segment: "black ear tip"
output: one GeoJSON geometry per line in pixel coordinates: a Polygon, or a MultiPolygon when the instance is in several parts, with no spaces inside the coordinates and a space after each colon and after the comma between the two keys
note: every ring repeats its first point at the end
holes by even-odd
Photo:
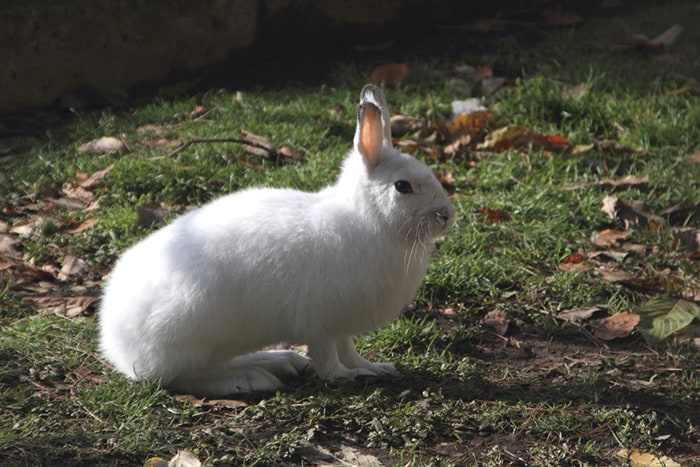
{"type": "Polygon", "coordinates": [[[378,104],[384,101],[384,94],[382,90],[378,87],[372,84],[368,84],[363,87],[361,92],[360,99],[361,104],[368,101],[373,101],[378,104]]]}

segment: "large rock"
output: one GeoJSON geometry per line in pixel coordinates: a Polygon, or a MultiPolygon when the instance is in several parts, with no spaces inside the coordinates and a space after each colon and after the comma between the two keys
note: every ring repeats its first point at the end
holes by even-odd
{"type": "Polygon", "coordinates": [[[248,0],[168,1],[130,0],[19,0],[0,10],[0,55],[2,62],[0,77],[0,112],[49,104],[73,89],[88,86],[110,93],[137,83],[161,80],[174,70],[190,71],[225,58],[231,51],[251,44],[255,38],[257,2],[248,0]]]}

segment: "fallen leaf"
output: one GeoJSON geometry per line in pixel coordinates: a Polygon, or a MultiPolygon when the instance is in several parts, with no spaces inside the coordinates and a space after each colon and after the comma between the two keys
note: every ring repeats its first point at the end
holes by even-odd
{"type": "Polygon", "coordinates": [[[487,110],[477,110],[470,113],[457,114],[447,125],[448,132],[451,140],[456,140],[465,135],[468,135],[473,138],[482,134],[486,129],[491,120],[492,113],[487,110]]]}
{"type": "Polygon", "coordinates": [[[672,26],[668,29],[650,41],[654,45],[662,46],[667,47],[671,46],[677,39],[683,31],[683,27],[677,24],[672,26]]]}
{"type": "Polygon", "coordinates": [[[70,318],[74,318],[85,312],[97,301],[97,297],[89,296],[75,296],[73,297],[27,297],[23,300],[43,314],[54,314],[70,318]]]}
{"type": "Polygon", "coordinates": [[[94,198],[94,194],[90,191],[78,185],[71,183],[64,183],[61,188],[61,193],[67,198],[71,200],[77,200],[83,203],[87,203],[91,202],[94,198]]]}
{"type": "Polygon", "coordinates": [[[515,147],[526,147],[531,146],[535,148],[550,150],[560,150],[569,146],[569,142],[565,137],[554,134],[541,134],[532,132],[522,127],[515,125],[509,125],[489,133],[485,138],[483,142],[476,145],[476,149],[500,152],[515,147]]]}
{"type": "Polygon", "coordinates": [[[627,37],[621,44],[617,44],[610,47],[613,50],[636,50],[641,52],[656,53],[662,53],[667,51],[670,46],[674,43],[683,31],[682,26],[676,24],[654,38],[650,40],[645,34],[634,34],[627,37]]]}
{"type": "Polygon", "coordinates": [[[700,151],[696,151],[696,152],[687,156],[686,155],[685,161],[689,163],[700,163],[700,151]]]}
{"type": "Polygon", "coordinates": [[[157,124],[147,124],[137,128],[136,131],[138,134],[157,133],[161,131],[162,130],[162,126],[157,124]]]}
{"type": "Polygon", "coordinates": [[[143,467],[168,467],[168,462],[167,460],[160,457],[152,457],[147,459],[144,463],[143,467]]]}
{"type": "Polygon", "coordinates": [[[435,175],[438,180],[443,187],[448,190],[454,190],[454,179],[451,171],[447,170],[446,171],[436,172],[435,175]]]}
{"type": "Polygon", "coordinates": [[[629,255],[629,251],[618,251],[607,249],[609,250],[598,251],[589,253],[588,258],[591,259],[596,259],[601,258],[605,260],[613,260],[621,264],[628,255],[629,255]]]}
{"type": "Polygon", "coordinates": [[[576,273],[585,271],[589,269],[589,267],[582,263],[586,258],[583,254],[577,251],[575,251],[563,259],[559,265],[559,269],[565,272],[576,273]]]}
{"type": "Polygon", "coordinates": [[[77,276],[83,274],[89,270],[87,263],[81,259],[73,255],[68,254],[64,258],[61,264],[61,269],[58,274],[58,280],[65,281],[71,278],[71,276],[77,276]]]}
{"type": "Polygon", "coordinates": [[[101,184],[102,179],[114,169],[115,164],[111,164],[103,169],[97,171],[90,175],[80,172],[76,174],[76,181],[79,186],[86,189],[93,188],[101,184]]]}
{"type": "Polygon", "coordinates": [[[666,456],[659,456],[646,452],[640,450],[636,448],[630,449],[623,448],[614,453],[616,457],[629,465],[631,467],[682,467],[681,465],[670,458],[666,456]]]}
{"type": "Polygon", "coordinates": [[[514,125],[510,125],[490,132],[486,137],[483,142],[477,145],[477,149],[484,149],[499,152],[511,148],[516,144],[525,139],[529,132],[525,128],[514,125]]]}
{"type": "Polygon", "coordinates": [[[591,150],[595,147],[595,144],[591,143],[592,144],[581,145],[577,145],[571,148],[570,150],[570,154],[574,155],[581,154],[587,152],[591,150]]]}
{"type": "Polygon", "coordinates": [[[424,122],[418,118],[410,117],[403,115],[398,114],[391,116],[391,125],[392,135],[395,137],[400,137],[407,133],[424,127],[424,122]]]}
{"type": "Polygon", "coordinates": [[[178,139],[173,140],[165,138],[160,138],[152,140],[141,141],[140,144],[147,147],[174,147],[182,145],[182,141],[178,139]]]}
{"type": "Polygon", "coordinates": [[[640,318],[638,329],[649,345],[654,345],[665,340],[670,336],[680,331],[687,326],[694,320],[700,320],[700,307],[696,303],[684,300],[664,297],[658,297],[635,309],[635,312],[640,318]]]}
{"type": "Polygon", "coordinates": [[[275,147],[269,139],[241,129],[241,138],[252,144],[243,144],[242,147],[247,151],[252,154],[260,156],[268,156],[275,152],[275,147]]]}
{"type": "Polygon", "coordinates": [[[596,246],[605,247],[611,246],[617,244],[621,240],[627,239],[632,233],[628,231],[621,231],[613,229],[604,229],[597,234],[594,243],[596,246]]]}
{"type": "Polygon", "coordinates": [[[83,221],[79,224],[73,227],[64,230],[65,233],[71,234],[75,234],[80,233],[92,227],[97,224],[100,220],[93,218],[88,218],[83,221]]]}
{"type": "Polygon", "coordinates": [[[636,314],[626,311],[624,312],[620,312],[599,321],[594,331],[595,336],[603,340],[609,340],[626,337],[630,334],[641,318],[636,314]]]}
{"type": "Polygon", "coordinates": [[[586,258],[583,254],[578,251],[574,251],[568,256],[562,260],[562,263],[569,264],[576,264],[580,263],[586,259],[586,258]]]}
{"type": "Polygon", "coordinates": [[[596,181],[582,182],[576,184],[565,186],[564,189],[569,190],[578,189],[590,186],[601,186],[620,187],[635,186],[649,183],[649,176],[639,177],[633,175],[629,175],[619,179],[604,179],[596,181]]]}
{"type": "Polygon", "coordinates": [[[617,282],[629,288],[643,293],[656,292],[675,292],[681,289],[682,285],[683,285],[681,280],[675,277],[662,274],[651,277],[634,277],[618,280],[617,282]]]}
{"type": "Polygon", "coordinates": [[[372,82],[377,85],[383,85],[389,87],[393,86],[405,78],[409,71],[409,67],[405,64],[397,63],[389,63],[377,67],[372,71],[371,76],[372,82]]]}
{"type": "Polygon", "coordinates": [[[560,135],[554,134],[531,134],[532,144],[538,147],[551,150],[561,150],[569,146],[569,142],[568,139],[560,135]]]}
{"type": "Polygon", "coordinates": [[[508,221],[512,220],[512,216],[508,213],[504,211],[496,209],[486,208],[478,208],[477,212],[485,216],[493,223],[497,223],[505,221],[508,221]]]}
{"type": "Polygon", "coordinates": [[[203,106],[199,105],[198,105],[189,114],[190,118],[194,119],[202,116],[208,112],[207,108],[203,106]]]}
{"type": "Polygon", "coordinates": [[[624,271],[614,270],[609,271],[601,271],[601,275],[603,279],[609,282],[618,282],[632,279],[635,277],[630,274],[624,271]]]}
{"type": "Polygon", "coordinates": [[[241,400],[229,399],[212,399],[202,398],[189,394],[173,394],[173,398],[179,402],[188,403],[196,407],[215,407],[238,408],[242,408],[250,405],[246,402],[241,400]]]}
{"type": "Polygon", "coordinates": [[[203,405],[207,406],[218,407],[233,408],[231,409],[240,408],[244,408],[250,405],[246,402],[241,400],[229,399],[208,399],[203,401],[203,405]]]}
{"type": "Polygon", "coordinates": [[[3,233],[0,236],[0,257],[4,256],[17,259],[21,257],[21,255],[17,247],[22,244],[20,241],[11,235],[3,233]]]}
{"type": "Polygon", "coordinates": [[[168,462],[168,467],[201,467],[201,461],[194,456],[191,452],[185,450],[181,450],[168,462]]]}
{"type": "Polygon", "coordinates": [[[626,230],[639,226],[657,228],[665,225],[664,219],[656,215],[645,210],[642,203],[634,201],[619,199],[615,196],[611,195],[606,195],[603,200],[601,210],[613,220],[620,218],[623,222],[626,230]]]}
{"type": "Polygon", "coordinates": [[[557,313],[556,317],[562,320],[569,322],[576,322],[586,320],[592,317],[596,312],[601,311],[601,308],[594,306],[589,307],[580,307],[563,310],[557,313]]]}
{"type": "Polygon", "coordinates": [[[496,309],[490,311],[483,317],[482,322],[486,325],[490,327],[499,335],[503,336],[507,331],[510,321],[507,317],[505,311],[500,309],[496,309]]]}
{"type": "Polygon", "coordinates": [[[116,153],[129,152],[128,147],[124,141],[110,136],[106,136],[101,138],[91,141],[82,145],[78,148],[78,152],[97,153],[116,153]]]}

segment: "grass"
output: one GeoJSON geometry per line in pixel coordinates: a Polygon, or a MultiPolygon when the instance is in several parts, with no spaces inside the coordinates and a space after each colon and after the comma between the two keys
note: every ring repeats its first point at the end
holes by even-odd
{"type": "MultiPolygon", "coordinates": [[[[551,316],[568,308],[597,305],[611,313],[626,311],[656,295],[678,293],[671,290],[638,290],[601,278],[600,268],[613,267],[644,277],[672,276],[681,279],[685,291],[700,288],[697,260],[687,259],[668,231],[636,230],[631,239],[645,246],[643,253],[576,273],[562,271],[558,265],[574,252],[594,249],[590,237],[604,228],[623,228],[600,212],[602,198],[609,190],[621,198],[640,200],[657,214],[672,205],[697,206],[700,202],[700,165],[685,158],[700,149],[700,107],[697,94],[674,92],[680,85],[676,74],[699,77],[697,11],[682,2],[663,7],[643,7],[622,17],[591,19],[578,28],[547,29],[531,47],[519,46],[518,30],[498,35],[483,53],[436,59],[412,58],[409,77],[387,93],[392,111],[431,121],[450,114],[450,102],[466,97],[455,92],[455,79],[478,85],[455,72],[455,65],[492,63],[518,83],[484,99],[499,127],[514,123],[538,132],[562,134],[575,146],[606,140],[637,150],[623,151],[601,145],[584,152],[550,153],[537,148],[422,159],[437,171],[452,172],[458,224],[440,245],[416,302],[388,328],[358,340],[359,350],[372,359],[396,361],[402,376],[389,381],[363,380],[347,385],[328,384],[312,379],[298,381],[276,394],[255,394],[230,404],[175,398],[153,383],[130,383],[102,362],[96,348],[96,317],[91,308],[74,319],[38,312],[28,298],[50,295],[99,295],[100,278],[107,273],[119,253],[155,228],[137,226],[135,206],[154,201],[169,206],[194,206],[251,184],[314,190],[332,182],[352,139],[357,94],[369,75],[365,65],[340,64],[325,86],[264,87],[236,92],[214,90],[170,101],[155,100],[126,111],[80,112],[68,126],[2,143],[20,149],[1,160],[0,204],[7,207],[0,220],[15,228],[38,214],[27,206],[53,195],[79,172],[92,173],[114,163],[115,167],[94,191],[100,203],[96,211],[53,208],[41,228],[18,238],[26,261],[59,266],[68,253],[85,260],[89,271],[66,281],[41,278],[0,291],[0,453],[5,465],[137,465],[154,456],[169,458],[179,450],[189,450],[206,463],[244,465],[311,465],[334,460],[346,446],[389,465],[597,465],[614,463],[614,453],[624,446],[667,456],[686,465],[698,465],[698,352],[687,346],[646,347],[637,335],[610,342],[599,341],[585,327],[566,325],[551,316]],[[628,30],[655,35],[678,21],[687,28],[671,51],[685,58],[669,63],[638,53],[614,53],[591,46],[600,38],[623,37],[628,30]],[[237,144],[196,144],[169,158],[170,147],[148,141],[238,137],[241,129],[268,137],[276,147],[290,146],[305,159],[284,165],[252,156],[237,144]],[[77,150],[84,143],[104,135],[121,136],[132,145],[132,153],[89,155],[77,150]],[[571,190],[567,185],[629,175],[650,176],[649,184],[616,188],[593,185],[571,190]],[[494,310],[504,311],[512,324],[507,335],[499,337],[480,323],[483,315],[494,310]],[[577,100],[561,99],[561,85],[585,83],[587,92],[577,100]],[[507,212],[513,220],[491,223],[479,211],[482,207],[507,212]],[[67,234],[65,225],[93,218],[100,222],[81,233],[67,234]],[[202,117],[189,116],[198,105],[207,109],[202,117]]],[[[700,227],[700,216],[690,208],[664,215],[671,227],[700,227]]]]}

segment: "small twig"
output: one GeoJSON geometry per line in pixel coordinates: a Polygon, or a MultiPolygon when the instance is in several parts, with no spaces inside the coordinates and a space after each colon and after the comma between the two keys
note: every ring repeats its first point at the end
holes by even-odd
{"type": "Polygon", "coordinates": [[[234,143],[257,148],[266,151],[271,156],[277,157],[277,153],[275,150],[248,140],[237,138],[197,138],[184,142],[165,156],[169,158],[174,156],[185,150],[190,146],[195,144],[216,143],[234,143]]]}

